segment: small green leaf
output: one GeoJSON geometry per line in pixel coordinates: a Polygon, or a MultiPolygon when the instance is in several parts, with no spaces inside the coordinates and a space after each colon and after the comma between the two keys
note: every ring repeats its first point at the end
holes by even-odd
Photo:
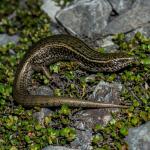
{"type": "Polygon", "coordinates": [[[150,58],[146,58],[141,60],[141,64],[148,65],[150,65],[150,58]]]}
{"type": "Polygon", "coordinates": [[[96,124],[94,128],[94,131],[97,132],[103,130],[103,128],[100,124],[96,124]]]}
{"type": "Polygon", "coordinates": [[[147,121],[148,117],[147,113],[143,111],[140,112],[140,117],[145,121],[147,121]]]}
{"type": "Polygon", "coordinates": [[[55,95],[57,96],[61,96],[61,89],[57,88],[54,90],[55,95]]]}
{"type": "Polygon", "coordinates": [[[13,146],[9,149],[12,150],[17,150],[19,149],[15,146],[13,146]]]}
{"type": "Polygon", "coordinates": [[[27,135],[26,134],[24,138],[27,143],[31,143],[31,140],[29,136],[27,135]]]}
{"type": "Polygon", "coordinates": [[[58,73],[60,69],[59,65],[55,64],[56,65],[51,65],[50,67],[50,71],[51,69],[54,73],[58,73]]]}
{"type": "Polygon", "coordinates": [[[124,136],[128,135],[128,129],[126,127],[122,127],[120,130],[120,133],[124,136]]]}
{"type": "Polygon", "coordinates": [[[131,120],[132,125],[136,125],[139,121],[140,120],[136,117],[133,117],[131,120]]]}
{"type": "Polygon", "coordinates": [[[72,112],[71,111],[67,105],[62,105],[61,110],[60,108],[59,114],[64,115],[68,115],[72,112]]]}
{"type": "Polygon", "coordinates": [[[102,141],[103,141],[103,136],[99,135],[95,135],[94,137],[93,135],[92,143],[97,144],[102,141]]]}
{"type": "Polygon", "coordinates": [[[138,107],[140,105],[138,101],[136,100],[133,101],[133,106],[136,107],[138,107]]]}
{"type": "Polygon", "coordinates": [[[41,130],[42,127],[39,123],[35,125],[35,130],[39,131],[37,130],[41,130]]]}

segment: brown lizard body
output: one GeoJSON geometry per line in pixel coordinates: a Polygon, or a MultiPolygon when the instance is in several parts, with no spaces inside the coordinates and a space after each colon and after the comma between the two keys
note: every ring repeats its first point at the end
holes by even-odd
{"type": "Polygon", "coordinates": [[[75,99],[76,98],[56,97],[45,96],[33,95],[29,95],[27,89],[31,84],[32,75],[36,69],[36,71],[43,71],[47,74],[45,67],[56,62],[68,60],[73,61],[77,61],[81,67],[87,70],[94,72],[114,72],[119,70],[129,65],[130,64],[135,63],[135,58],[123,53],[116,53],[102,54],[92,49],[79,39],[72,36],[64,35],[56,35],[44,39],[35,44],[25,56],[23,60],[20,63],[17,70],[14,83],[13,92],[13,96],[16,102],[24,106],[28,106],[30,107],[35,106],[48,107],[55,106],[59,106],[63,104],[67,104],[68,106],[75,107],[98,108],[111,108],[115,107],[122,108],[127,108],[127,106],[118,105],[114,104],[108,104],[91,101],[75,99]]]}

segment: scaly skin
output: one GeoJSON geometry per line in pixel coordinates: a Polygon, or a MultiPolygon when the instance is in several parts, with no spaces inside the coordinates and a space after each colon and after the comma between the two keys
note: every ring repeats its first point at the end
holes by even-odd
{"type": "Polygon", "coordinates": [[[119,70],[129,65],[130,64],[135,63],[136,59],[127,55],[128,54],[120,53],[100,54],[100,53],[92,49],[79,39],[72,36],[66,35],[56,35],[44,39],[35,44],[25,56],[23,60],[19,64],[15,77],[13,91],[13,96],[17,103],[22,104],[20,105],[31,107],[35,106],[48,107],[55,106],[59,106],[63,104],[67,104],[68,106],[75,107],[98,108],[127,108],[127,106],[118,105],[112,104],[107,104],[91,101],[75,99],[76,98],[55,97],[32,95],[27,92],[27,89],[31,84],[32,75],[36,69],[36,71],[42,71],[45,66],[61,61],[69,60],[70,61],[76,61],[82,68],[92,72],[114,72],[119,70]]]}

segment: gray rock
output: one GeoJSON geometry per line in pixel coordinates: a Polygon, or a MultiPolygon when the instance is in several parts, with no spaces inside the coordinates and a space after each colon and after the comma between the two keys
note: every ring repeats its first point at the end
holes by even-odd
{"type": "Polygon", "coordinates": [[[77,136],[75,140],[72,142],[71,143],[71,147],[76,148],[82,150],[92,150],[91,142],[92,136],[92,131],[90,130],[82,131],[78,130],[76,131],[77,135],[75,136],[77,136]]]}
{"type": "Polygon", "coordinates": [[[133,4],[136,0],[108,0],[111,5],[115,11],[116,12],[119,14],[124,12],[128,10],[129,8],[130,10],[133,4]]]}
{"type": "Polygon", "coordinates": [[[51,1],[49,0],[43,0],[43,6],[42,4],[41,9],[46,13],[47,13],[51,20],[50,26],[52,34],[55,34],[53,35],[58,34],[64,34],[66,33],[64,29],[62,28],[61,27],[57,22],[55,18],[55,17],[57,13],[61,8],[61,7],[57,5],[57,3],[52,0],[51,1]]]}
{"type": "Polygon", "coordinates": [[[50,29],[51,27],[51,31],[53,35],[60,34],[65,34],[65,33],[61,27],[61,26],[56,23],[51,22],[50,29]]]}
{"type": "Polygon", "coordinates": [[[28,87],[28,89],[27,89],[30,94],[33,95],[46,95],[53,96],[53,90],[46,86],[42,86],[38,87],[39,88],[32,86],[34,87],[28,87]]]}
{"type": "Polygon", "coordinates": [[[107,125],[107,124],[112,118],[111,114],[109,113],[112,112],[116,111],[116,109],[112,109],[110,108],[108,109],[87,109],[79,112],[74,116],[75,120],[77,117],[78,119],[74,124],[75,128],[79,129],[80,130],[87,130],[93,128],[96,124],[100,124],[104,126],[107,125]]]}
{"type": "Polygon", "coordinates": [[[101,102],[105,102],[108,103],[114,100],[118,99],[119,95],[119,93],[122,89],[122,85],[118,83],[115,83],[115,82],[111,84],[112,83],[103,82],[105,81],[100,81],[100,82],[95,89],[92,96],[91,95],[91,99],[95,99],[101,102]]]}
{"type": "Polygon", "coordinates": [[[60,10],[60,7],[56,5],[56,3],[52,0],[43,0],[43,5],[41,7],[42,10],[47,13],[49,17],[50,17],[52,21],[56,22],[55,17],[56,13],[60,10]]]}
{"type": "Polygon", "coordinates": [[[66,8],[61,11],[56,15],[56,19],[71,33],[75,35],[85,36],[90,37],[94,37],[102,32],[102,30],[106,27],[108,18],[112,10],[110,4],[105,0],[78,0],[70,6],[66,8]]]}
{"type": "Polygon", "coordinates": [[[137,0],[130,10],[129,10],[121,15],[112,20],[107,26],[104,30],[103,32],[103,36],[114,34],[121,32],[126,33],[135,29],[142,26],[150,21],[150,1],[148,0],[137,0]]]}
{"type": "Polygon", "coordinates": [[[118,45],[114,44],[113,40],[112,42],[113,36],[108,36],[104,38],[96,41],[96,43],[98,46],[99,47],[105,48],[104,49],[106,53],[108,53],[112,52],[116,52],[118,47],[116,46],[118,45]]]}
{"type": "Polygon", "coordinates": [[[131,128],[129,129],[129,133],[127,137],[126,138],[126,142],[128,143],[129,149],[130,150],[149,150],[150,148],[150,122],[148,122],[136,128],[131,128]]]}
{"type": "Polygon", "coordinates": [[[131,32],[127,34],[127,36],[129,39],[133,37],[137,31],[138,32],[139,32],[143,34],[144,36],[149,37],[150,37],[150,23],[147,23],[147,24],[143,26],[138,28],[131,32]]]}
{"type": "Polygon", "coordinates": [[[5,44],[7,44],[9,42],[17,43],[19,39],[19,36],[16,35],[10,36],[6,34],[0,34],[0,45],[5,44]]]}
{"type": "Polygon", "coordinates": [[[76,150],[78,149],[73,149],[62,146],[48,146],[42,149],[43,150],[76,150]]]}
{"type": "Polygon", "coordinates": [[[34,118],[37,119],[40,124],[44,126],[44,119],[45,117],[50,115],[50,117],[53,112],[49,109],[47,108],[40,108],[42,109],[38,112],[35,112],[33,115],[34,118]]]}

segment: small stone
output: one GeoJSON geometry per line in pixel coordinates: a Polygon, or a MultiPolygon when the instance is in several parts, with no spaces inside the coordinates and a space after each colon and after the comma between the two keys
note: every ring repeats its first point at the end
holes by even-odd
{"type": "Polygon", "coordinates": [[[53,96],[53,90],[46,86],[39,86],[41,87],[36,88],[38,87],[29,87],[28,90],[31,95],[44,95],[53,96]]]}
{"type": "Polygon", "coordinates": [[[71,147],[76,148],[82,150],[92,150],[93,149],[91,145],[92,135],[92,130],[87,130],[83,131],[77,130],[76,133],[77,131],[77,135],[76,139],[72,142],[71,143],[71,147]]]}
{"type": "Polygon", "coordinates": [[[0,34],[0,45],[7,44],[9,42],[17,43],[19,39],[18,35],[8,36],[10,35],[4,34],[0,34]]]}
{"type": "Polygon", "coordinates": [[[34,119],[35,117],[41,125],[44,125],[44,120],[45,116],[49,116],[47,115],[52,114],[52,111],[50,109],[46,108],[40,108],[42,109],[38,112],[35,112],[33,115],[34,119]]]}
{"type": "Polygon", "coordinates": [[[16,54],[14,50],[13,49],[9,49],[9,54],[11,55],[15,55],[16,54]]]}
{"type": "Polygon", "coordinates": [[[127,38],[131,39],[135,34],[135,33],[139,32],[145,36],[148,37],[150,37],[150,23],[148,23],[138,28],[127,34],[127,38]]]}
{"type": "Polygon", "coordinates": [[[91,94],[91,99],[95,99],[101,102],[110,103],[110,102],[115,100],[119,98],[119,92],[121,91],[122,87],[122,85],[118,83],[109,83],[102,81],[101,81],[96,87],[92,95],[91,94]]]}
{"type": "Polygon", "coordinates": [[[148,122],[138,127],[134,128],[130,128],[128,132],[128,137],[127,135],[126,139],[127,144],[128,142],[129,150],[149,150],[150,146],[150,122],[148,122]]]}

